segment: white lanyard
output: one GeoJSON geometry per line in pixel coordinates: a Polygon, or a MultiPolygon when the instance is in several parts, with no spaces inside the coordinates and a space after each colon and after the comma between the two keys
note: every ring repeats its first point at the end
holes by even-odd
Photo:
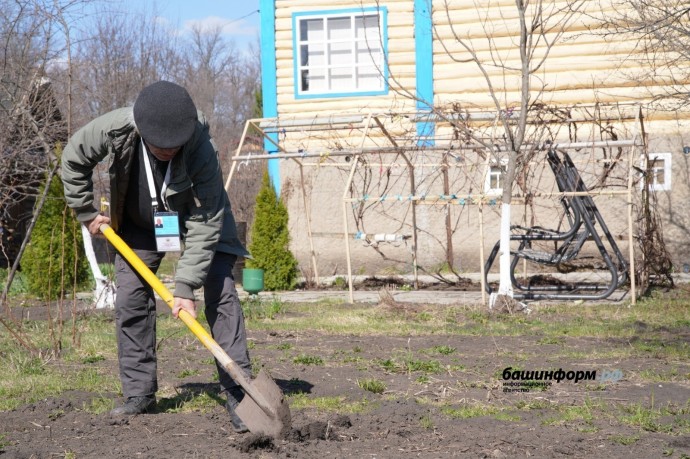
{"type": "MultiPolygon", "coordinates": [[[[144,163],[146,172],[149,191],[151,199],[151,204],[154,211],[155,212],[158,206],[157,196],[155,190],[155,184],[149,159],[144,141],[142,140],[141,144],[142,146],[142,159],[144,163]]],[[[167,186],[170,180],[171,170],[171,165],[169,161],[161,191],[161,196],[163,200],[163,206],[167,211],[167,206],[165,202],[165,191],[167,190],[167,186]]]]}

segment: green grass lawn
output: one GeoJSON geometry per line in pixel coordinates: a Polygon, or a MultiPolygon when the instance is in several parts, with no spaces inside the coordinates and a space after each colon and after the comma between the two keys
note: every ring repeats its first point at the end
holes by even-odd
{"type": "MultiPolygon", "coordinates": [[[[288,331],[292,333],[315,331],[330,335],[380,335],[403,336],[441,335],[472,336],[535,336],[535,343],[550,347],[549,352],[557,357],[574,359],[598,357],[613,358],[646,357],[651,356],[672,362],[686,362],[690,353],[688,339],[674,339],[675,333],[690,328],[690,294],[683,289],[668,293],[658,293],[641,300],[634,306],[624,303],[538,306],[530,315],[492,316],[479,306],[431,306],[414,308],[416,312],[390,310],[367,304],[351,304],[329,301],[305,304],[283,303],[277,298],[247,300],[242,304],[249,330],[288,331]],[[626,339],[640,336],[639,327],[644,327],[643,339],[630,340],[630,345],[598,348],[584,356],[562,344],[569,338],[626,339]]],[[[103,368],[102,361],[117,362],[113,317],[104,313],[81,316],[76,322],[29,321],[12,333],[0,324],[0,410],[7,410],[70,390],[79,390],[97,393],[119,393],[119,382],[114,373],[103,368]],[[17,335],[39,352],[30,353],[18,340],[17,335]]],[[[438,362],[441,357],[452,357],[457,349],[447,346],[434,346],[414,355],[404,352],[374,361],[364,361],[354,354],[346,361],[359,367],[376,366],[392,373],[412,373],[422,382],[443,371],[463,371],[464,365],[442,366],[438,362]]],[[[158,320],[158,338],[161,342],[188,333],[183,324],[164,313],[158,320]]],[[[667,370],[639,372],[638,378],[649,381],[688,381],[689,375],[670,364],[667,370]]],[[[328,356],[300,352],[290,356],[291,346],[287,344],[280,348],[295,365],[323,366],[328,356]]],[[[632,412],[621,414],[620,419],[631,424],[653,426],[655,417],[664,413],[646,413],[633,407],[632,412]]],[[[487,410],[486,406],[448,407],[448,415],[463,417],[487,410]]],[[[362,379],[357,383],[368,392],[381,394],[386,389],[382,381],[362,379]]],[[[572,417],[586,421],[586,413],[565,411],[547,422],[563,422],[572,417]]],[[[321,400],[322,405],[346,403],[338,400],[321,400]]],[[[179,379],[196,373],[179,369],[179,379]]],[[[307,403],[296,397],[293,403],[307,403]]],[[[510,354],[518,361],[519,353],[510,354]]],[[[94,411],[105,409],[96,405],[94,411]]],[[[206,326],[202,315],[200,322],[206,326]]],[[[489,413],[495,415],[503,410],[489,413]]]]}

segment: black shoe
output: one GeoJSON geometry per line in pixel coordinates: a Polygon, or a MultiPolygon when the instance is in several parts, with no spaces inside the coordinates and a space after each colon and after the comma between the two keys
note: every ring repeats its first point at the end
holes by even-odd
{"type": "Polygon", "coordinates": [[[237,414],[236,415],[235,408],[237,407],[244,397],[244,392],[238,387],[236,387],[227,391],[227,397],[226,408],[230,416],[231,422],[233,429],[236,433],[244,433],[250,431],[247,427],[237,414]]]}
{"type": "Polygon", "coordinates": [[[133,397],[129,397],[122,406],[116,408],[110,411],[110,416],[122,416],[142,414],[150,411],[154,408],[156,400],[155,401],[155,396],[135,396],[133,397]]]}

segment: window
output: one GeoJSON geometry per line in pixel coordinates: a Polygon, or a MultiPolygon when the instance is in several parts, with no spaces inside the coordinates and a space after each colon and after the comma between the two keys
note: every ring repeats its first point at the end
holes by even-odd
{"type": "Polygon", "coordinates": [[[485,185],[485,193],[492,195],[500,195],[503,191],[503,185],[504,175],[506,171],[506,167],[507,161],[502,160],[500,164],[494,162],[491,164],[486,176],[485,185]]]}
{"type": "Polygon", "coordinates": [[[320,97],[339,97],[357,95],[374,95],[387,93],[387,73],[385,62],[387,40],[386,27],[386,8],[360,8],[356,9],[323,12],[293,13],[293,34],[295,66],[295,94],[297,98],[320,97]]]}
{"type": "MultiPolygon", "coordinates": [[[[649,181],[650,191],[662,191],[671,190],[671,157],[672,159],[671,153],[650,153],[648,159],[649,181]]],[[[642,158],[642,167],[644,167],[644,158],[642,158]]]]}

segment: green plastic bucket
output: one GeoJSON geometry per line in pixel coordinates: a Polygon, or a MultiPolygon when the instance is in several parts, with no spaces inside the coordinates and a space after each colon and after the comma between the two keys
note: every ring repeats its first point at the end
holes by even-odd
{"type": "Polygon", "coordinates": [[[247,292],[251,294],[257,294],[264,289],[264,270],[260,269],[244,268],[242,272],[242,283],[243,289],[247,292]]]}

